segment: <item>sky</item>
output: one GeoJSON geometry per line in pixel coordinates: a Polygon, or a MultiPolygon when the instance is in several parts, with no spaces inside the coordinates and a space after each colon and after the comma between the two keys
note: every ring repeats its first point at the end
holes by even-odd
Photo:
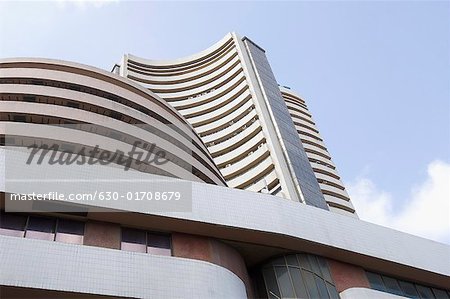
{"type": "Polygon", "coordinates": [[[350,1],[230,2],[66,1],[41,2],[0,1],[0,58],[13,57],[41,57],[68,60],[91,65],[108,70],[126,53],[150,59],[167,59],[183,57],[205,49],[231,31],[250,38],[265,49],[275,75],[280,84],[289,86],[305,99],[321,133],[361,219],[450,244],[450,2],[418,1],[350,1]]]}

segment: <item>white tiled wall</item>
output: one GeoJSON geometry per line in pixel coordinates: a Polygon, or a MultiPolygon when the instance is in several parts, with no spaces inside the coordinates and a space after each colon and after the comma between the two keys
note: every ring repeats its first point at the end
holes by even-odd
{"type": "Polygon", "coordinates": [[[244,284],[235,274],[224,268],[216,265],[201,261],[131,252],[95,247],[13,237],[0,236],[0,285],[36,288],[138,298],[246,298],[246,292],[244,284]]]}

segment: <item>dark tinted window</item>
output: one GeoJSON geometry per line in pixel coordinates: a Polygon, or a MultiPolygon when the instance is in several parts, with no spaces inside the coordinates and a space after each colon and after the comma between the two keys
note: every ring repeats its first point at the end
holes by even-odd
{"type": "Polygon", "coordinates": [[[313,273],[307,271],[303,271],[302,273],[305,280],[305,281],[310,298],[320,298],[319,295],[318,288],[317,288],[313,273]]]}
{"type": "Polygon", "coordinates": [[[286,264],[284,257],[281,257],[274,259],[272,262],[273,265],[278,266],[285,266],[286,264]]]}
{"type": "Polygon", "coordinates": [[[263,269],[263,274],[268,293],[269,298],[280,298],[281,296],[278,287],[274,271],[272,267],[268,267],[268,268],[263,269]]]}
{"type": "Polygon", "coordinates": [[[401,295],[403,294],[400,288],[396,279],[389,277],[383,276],[383,281],[385,285],[386,289],[386,291],[394,294],[401,295]]]}
{"type": "Polygon", "coordinates": [[[309,254],[293,254],[276,258],[264,265],[260,272],[264,278],[265,284],[263,288],[268,297],[275,298],[279,297],[284,298],[340,298],[331,278],[326,260],[309,254]],[[314,269],[318,274],[314,273],[309,269],[314,269]],[[326,273],[326,277],[322,277],[322,273],[326,273]]]}
{"type": "Polygon", "coordinates": [[[55,219],[39,217],[30,216],[29,218],[29,222],[27,227],[27,231],[33,231],[49,233],[54,233],[55,225],[55,219]]]}
{"type": "Polygon", "coordinates": [[[54,235],[56,224],[56,219],[52,218],[36,217],[30,215],[28,222],[25,234],[26,238],[46,240],[53,241],[55,235],[54,235]]]}
{"type": "Polygon", "coordinates": [[[84,222],[77,221],[66,219],[58,219],[57,230],[55,241],[66,243],[77,244],[83,244],[84,228],[84,222]]]}
{"type": "Polygon", "coordinates": [[[367,277],[370,283],[372,289],[383,291],[410,298],[423,298],[421,299],[430,298],[439,298],[450,299],[449,290],[436,289],[432,288],[422,285],[411,282],[401,280],[397,279],[391,277],[370,272],[366,272],[367,277]]]}
{"type": "Polygon", "coordinates": [[[308,256],[313,272],[320,276],[322,275],[320,269],[318,262],[316,257],[312,255],[308,255],[308,256]]]}
{"type": "Polygon", "coordinates": [[[142,230],[133,229],[127,228],[123,228],[122,231],[122,240],[123,242],[141,244],[145,244],[146,242],[146,232],[142,230]]]}
{"type": "Polygon", "coordinates": [[[418,293],[413,283],[403,281],[399,281],[399,284],[404,294],[405,295],[412,298],[420,298],[418,293]]]}
{"type": "Polygon", "coordinates": [[[328,293],[324,280],[320,279],[319,277],[315,276],[315,281],[319,291],[319,298],[328,298],[328,293]]]}
{"type": "Polygon", "coordinates": [[[281,291],[282,297],[287,298],[291,298],[295,297],[292,285],[287,267],[283,266],[284,267],[275,267],[276,274],[279,286],[281,291]]]}
{"type": "Polygon", "coordinates": [[[292,267],[289,267],[289,269],[294,287],[294,288],[297,298],[308,298],[307,292],[301,274],[300,269],[292,267]]]}
{"type": "Polygon", "coordinates": [[[427,287],[419,285],[416,285],[416,288],[419,294],[420,298],[424,299],[433,298],[434,298],[434,296],[431,289],[427,287]]]}
{"type": "Polygon", "coordinates": [[[381,275],[369,272],[366,272],[367,277],[372,288],[376,290],[385,291],[386,291],[381,275]]]}
{"type": "Polygon", "coordinates": [[[147,245],[152,247],[159,248],[170,249],[171,247],[170,240],[170,236],[168,235],[156,234],[148,233],[147,244],[147,245]]]}
{"type": "Polygon", "coordinates": [[[122,237],[121,248],[122,250],[155,254],[160,255],[164,255],[171,256],[171,240],[170,235],[164,234],[157,234],[149,232],[143,230],[127,228],[122,228],[122,237]]]}
{"type": "Polygon", "coordinates": [[[446,291],[440,289],[436,289],[434,288],[432,289],[434,294],[437,299],[446,299],[450,298],[446,292],[446,291]]]}
{"type": "Polygon", "coordinates": [[[0,216],[0,227],[2,228],[20,230],[24,230],[26,222],[26,216],[24,216],[12,214],[2,212],[0,216]]]}
{"type": "Polygon", "coordinates": [[[317,257],[322,274],[324,279],[325,279],[330,282],[332,282],[332,279],[329,270],[327,261],[323,258],[321,257],[317,257]]]}
{"type": "Polygon", "coordinates": [[[305,269],[311,270],[311,267],[309,263],[308,258],[305,254],[298,254],[297,256],[299,260],[301,267],[305,269]]]}
{"type": "Polygon", "coordinates": [[[335,299],[339,299],[339,295],[335,287],[331,284],[327,282],[326,284],[328,292],[330,296],[330,298],[335,299]]]}
{"type": "Polygon", "coordinates": [[[288,265],[299,267],[298,261],[296,255],[288,255],[290,256],[286,256],[286,260],[288,265]]]}
{"type": "Polygon", "coordinates": [[[65,219],[59,219],[58,221],[58,225],[57,232],[60,233],[70,234],[77,235],[84,235],[84,222],[71,220],[65,219]]]}

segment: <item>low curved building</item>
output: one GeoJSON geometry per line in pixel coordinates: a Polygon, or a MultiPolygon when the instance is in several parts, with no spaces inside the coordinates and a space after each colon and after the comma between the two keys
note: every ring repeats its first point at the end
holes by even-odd
{"type": "Polygon", "coordinates": [[[225,181],[205,146],[193,129],[178,112],[155,94],[130,81],[99,69],[75,63],[44,59],[5,59],[0,61],[0,69],[1,99],[0,103],[2,128],[9,131],[0,133],[8,136],[8,145],[15,143],[22,146],[28,146],[43,140],[51,140],[68,148],[84,146],[92,148],[98,145],[100,149],[113,152],[119,149],[126,153],[130,151],[136,141],[142,152],[149,152],[145,145],[151,143],[157,145],[157,149],[165,153],[168,162],[160,167],[154,164],[143,163],[132,166],[140,171],[193,181],[203,182],[225,186],[225,181]],[[34,129],[34,136],[28,136],[29,129],[34,129]],[[60,126],[51,130],[48,124],[60,126]]]}

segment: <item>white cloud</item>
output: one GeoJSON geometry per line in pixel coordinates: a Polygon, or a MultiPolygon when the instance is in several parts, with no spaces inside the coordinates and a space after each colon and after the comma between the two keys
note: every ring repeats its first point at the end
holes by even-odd
{"type": "Polygon", "coordinates": [[[363,220],[381,225],[437,241],[450,244],[450,164],[442,161],[437,160],[430,163],[427,170],[428,174],[426,180],[416,187],[411,188],[411,193],[408,199],[404,201],[404,206],[399,209],[393,209],[395,198],[389,193],[378,189],[374,183],[368,178],[361,177],[348,184],[348,191],[359,217],[363,220]]]}
{"type": "Polygon", "coordinates": [[[113,3],[117,3],[119,1],[117,0],[56,0],[56,2],[60,8],[65,8],[72,5],[79,9],[83,9],[82,10],[86,9],[90,7],[100,8],[106,5],[113,3]]]}

